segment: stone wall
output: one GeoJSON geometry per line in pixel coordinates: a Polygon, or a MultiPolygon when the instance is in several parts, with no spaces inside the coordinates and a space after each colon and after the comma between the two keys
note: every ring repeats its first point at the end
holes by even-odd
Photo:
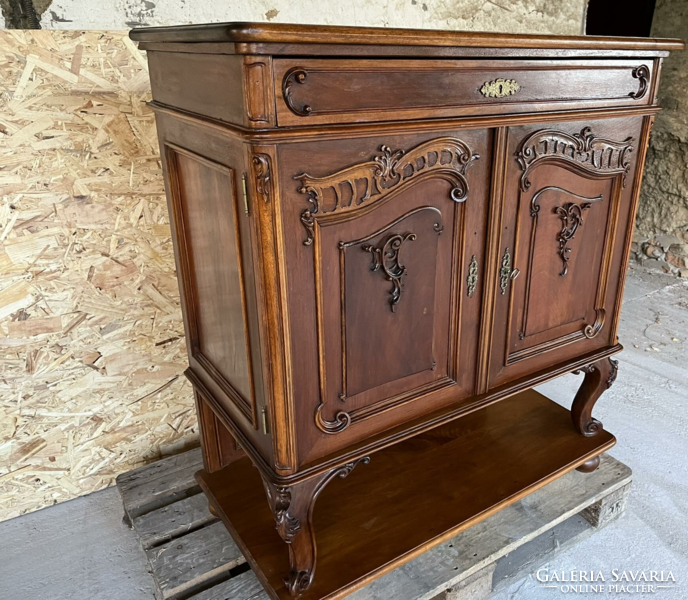
{"type": "MultiPolygon", "coordinates": [[[[655,121],[648,153],[634,240],[635,257],[650,266],[655,266],[688,278],[688,95],[686,91],[688,84],[688,52],[673,52],[664,62],[659,100],[664,109],[655,121]]],[[[688,40],[688,2],[684,0],[657,0],[652,32],[654,37],[673,37],[688,40]]]]}

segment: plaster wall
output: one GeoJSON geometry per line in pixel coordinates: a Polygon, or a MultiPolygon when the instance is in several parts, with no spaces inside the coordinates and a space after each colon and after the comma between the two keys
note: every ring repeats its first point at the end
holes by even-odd
{"type": "MultiPolygon", "coordinates": [[[[458,29],[509,32],[575,35],[582,33],[586,0],[382,0],[375,2],[356,0],[349,2],[329,2],[320,0],[248,0],[240,2],[161,0],[33,0],[41,27],[45,29],[127,29],[132,27],[242,20],[341,25],[458,29]]],[[[0,0],[4,19],[10,22],[10,0],[0,0]]]]}

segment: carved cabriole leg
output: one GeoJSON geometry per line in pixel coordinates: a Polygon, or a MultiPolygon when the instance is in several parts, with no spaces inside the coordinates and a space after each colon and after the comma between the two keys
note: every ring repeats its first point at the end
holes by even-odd
{"type": "Polygon", "coordinates": [[[314,577],[317,553],[312,519],[315,502],[322,489],[335,477],[345,478],[359,463],[367,464],[370,459],[366,457],[298,483],[287,486],[276,485],[263,479],[263,482],[270,507],[275,517],[276,529],[289,548],[290,574],[285,580],[285,585],[292,596],[297,597],[309,588],[314,577]]]}
{"type": "Polygon", "coordinates": [[[592,417],[592,411],[595,404],[604,391],[610,388],[616,378],[618,366],[618,362],[610,358],[605,358],[580,370],[585,373],[585,378],[574,399],[571,411],[574,425],[579,433],[587,437],[593,436],[602,430],[602,424],[592,417]]]}

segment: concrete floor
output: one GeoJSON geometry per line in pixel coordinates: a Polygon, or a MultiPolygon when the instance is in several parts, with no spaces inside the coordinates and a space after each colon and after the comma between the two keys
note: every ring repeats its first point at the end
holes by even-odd
{"type": "MultiPolygon", "coordinates": [[[[613,570],[671,571],[676,579],[675,587],[659,591],[651,596],[667,600],[688,598],[688,460],[688,282],[633,267],[629,273],[619,335],[626,349],[620,356],[619,379],[598,404],[595,414],[620,441],[611,453],[634,470],[634,484],[627,513],[621,520],[562,553],[549,564],[550,571],[602,571],[607,579],[613,570]]],[[[112,488],[0,524],[0,600],[152,600],[153,587],[144,556],[133,533],[121,523],[122,510],[118,492],[112,488]]],[[[532,575],[497,593],[495,600],[542,600],[565,595],[538,582],[532,575]]],[[[552,398],[569,406],[581,377],[569,375],[538,388],[552,398]]],[[[594,595],[609,599],[623,597],[614,592],[594,595]]]]}

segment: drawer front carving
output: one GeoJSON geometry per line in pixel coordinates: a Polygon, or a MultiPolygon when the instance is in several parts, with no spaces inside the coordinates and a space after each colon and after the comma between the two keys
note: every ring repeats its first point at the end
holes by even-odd
{"type": "Polygon", "coordinates": [[[650,102],[648,91],[653,75],[653,65],[649,60],[646,64],[636,60],[604,60],[492,61],[488,64],[473,60],[354,60],[308,59],[302,60],[276,59],[275,64],[275,89],[279,125],[357,122],[510,112],[523,112],[595,106],[639,105],[650,102]]]}
{"type": "Polygon", "coordinates": [[[569,124],[555,128],[540,129],[523,136],[524,127],[510,130],[512,141],[503,211],[502,246],[511,245],[513,252],[508,265],[502,264],[495,331],[495,344],[492,354],[492,385],[515,379],[524,371],[532,372],[573,356],[585,353],[610,343],[609,316],[613,309],[611,282],[616,281],[622,268],[618,254],[619,223],[625,223],[629,207],[628,180],[637,150],[637,119],[618,120],[615,128],[601,122],[598,127],[569,124]],[[517,281],[514,273],[522,273],[517,281]]]}
{"type": "MultiPolygon", "coordinates": [[[[414,143],[399,137],[393,142],[358,141],[356,149],[368,147],[368,159],[342,166],[341,155],[365,156],[363,151],[350,150],[348,141],[339,153],[331,141],[306,172],[291,176],[294,193],[288,198],[289,214],[301,221],[303,236],[290,242],[311,275],[290,283],[291,304],[302,307],[313,300],[317,367],[297,385],[317,384],[318,401],[306,403],[306,394],[300,407],[321,437],[344,439],[357,423],[379,420],[381,428],[397,406],[427,402],[443,392],[459,398],[472,394],[475,383],[474,357],[469,359],[461,349],[463,310],[477,323],[480,312],[480,267],[485,237],[475,224],[486,212],[486,202],[479,196],[473,204],[473,185],[484,195],[485,181],[475,182],[470,174],[486,175],[487,167],[475,168],[483,160],[477,146],[457,136],[442,136],[414,143]]],[[[487,131],[470,135],[481,140],[481,148],[486,148],[487,131]]]]}

